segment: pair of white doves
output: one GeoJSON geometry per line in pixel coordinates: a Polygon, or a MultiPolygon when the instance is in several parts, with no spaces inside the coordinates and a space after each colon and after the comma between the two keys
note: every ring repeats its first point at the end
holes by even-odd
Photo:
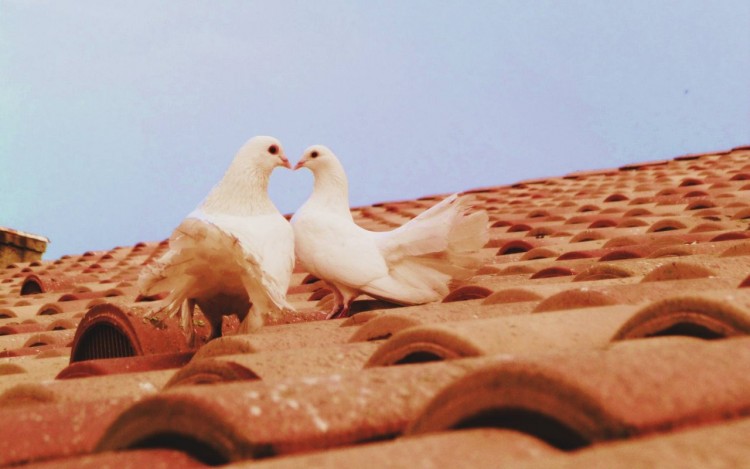
{"type": "Polygon", "coordinates": [[[265,136],[251,138],[239,151],[224,176],[199,206],[183,220],[170,237],[168,251],[155,262],[145,267],[138,280],[140,292],[148,296],[169,291],[167,306],[161,311],[170,317],[180,312],[182,328],[186,331],[190,344],[194,341],[193,314],[196,303],[211,325],[211,338],[220,335],[223,316],[235,314],[241,319],[240,333],[249,333],[263,325],[264,318],[293,310],[286,297],[296,256],[306,269],[332,287],[335,299],[329,318],[348,316],[351,302],[362,293],[399,304],[418,304],[441,300],[447,293],[451,279],[470,277],[481,262],[478,252],[488,242],[488,218],[486,212],[480,211],[469,214],[466,201],[454,194],[397,229],[385,232],[372,232],[358,226],[352,218],[348,200],[348,183],[342,165],[328,148],[318,145],[308,148],[294,169],[305,167],[314,173],[314,188],[310,197],[288,222],[279,212],[268,195],[269,177],[276,166],[291,167],[278,140],[265,136]]]}

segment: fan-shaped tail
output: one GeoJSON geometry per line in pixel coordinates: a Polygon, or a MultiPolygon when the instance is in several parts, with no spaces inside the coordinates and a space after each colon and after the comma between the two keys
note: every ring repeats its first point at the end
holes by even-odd
{"type": "Polygon", "coordinates": [[[389,267],[389,275],[369,283],[362,290],[371,295],[405,304],[415,304],[441,300],[448,292],[450,280],[471,277],[484,260],[480,250],[489,241],[488,214],[483,211],[469,213],[470,206],[467,199],[453,194],[394,231],[374,234],[389,267]]]}

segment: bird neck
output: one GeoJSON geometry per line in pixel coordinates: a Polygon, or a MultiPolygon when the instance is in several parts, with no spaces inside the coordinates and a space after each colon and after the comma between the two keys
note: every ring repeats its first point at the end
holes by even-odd
{"type": "Polygon", "coordinates": [[[333,171],[325,171],[315,174],[313,192],[310,198],[311,202],[324,206],[329,210],[342,213],[350,214],[349,200],[348,195],[348,182],[345,174],[342,168],[333,168],[333,171]]]}
{"type": "Polygon", "coordinates": [[[277,212],[276,208],[268,195],[268,187],[270,176],[269,172],[263,168],[235,167],[230,166],[223,178],[211,191],[202,204],[202,209],[207,212],[221,213],[242,216],[258,215],[277,212]]]}

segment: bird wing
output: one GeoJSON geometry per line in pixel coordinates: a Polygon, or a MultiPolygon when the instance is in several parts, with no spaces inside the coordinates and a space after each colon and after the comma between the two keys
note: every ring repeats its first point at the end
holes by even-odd
{"type": "Polygon", "coordinates": [[[388,267],[371,233],[355,224],[351,219],[322,210],[317,210],[303,206],[292,219],[295,235],[295,247],[299,258],[304,260],[306,267],[313,273],[324,280],[358,289],[375,279],[388,273],[388,267]]]}
{"type": "Polygon", "coordinates": [[[291,309],[285,298],[293,265],[293,236],[287,222],[279,215],[283,223],[274,222],[274,218],[255,220],[251,217],[237,217],[229,215],[210,215],[197,211],[190,214],[174,231],[170,239],[170,248],[159,260],[146,268],[139,278],[139,289],[145,294],[184,289],[191,285],[194,290],[207,290],[216,282],[218,289],[231,283],[243,284],[240,280],[231,280],[235,276],[244,274],[262,287],[262,291],[277,307],[291,309]]]}
{"type": "Polygon", "coordinates": [[[447,294],[451,279],[468,278],[482,261],[479,250],[488,241],[487,212],[467,213],[468,201],[453,194],[400,227],[391,231],[371,233],[388,266],[388,275],[374,280],[361,289],[371,295],[403,303],[421,303],[439,300],[447,294]]]}
{"type": "Polygon", "coordinates": [[[448,236],[458,209],[459,200],[455,193],[398,228],[390,231],[374,233],[379,248],[388,262],[397,262],[406,256],[420,256],[426,254],[444,251],[448,245],[448,236]]]}
{"type": "Polygon", "coordinates": [[[294,239],[292,229],[287,220],[278,213],[272,213],[247,217],[242,217],[224,214],[207,214],[197,211],[190,215],[205,220],[230,237],[233,241],[235,248],[241,252],[242,264],[249,276],[246,280],[252,285],[258,285],[261,292],[273,302],[277,308],[293,310],[294,308],[285,300],[294,264],[294,239]]]}
{"type": "MultiPolygon", "coordinates": [[[[215,277],[223,271],[238,270],[237,263],[233,257],[226,254],[233,249],[233,241],[214,225],[203,220],[188,217],[175,229],[170,237],[168,251],[154,263],[146,266],[139,277],[138,284],[140,291],[144,294],[149,295],[165,291],[174,292],[193,288],[196,282],[202,283],[204,289],[208,277],[215,277]]],[[[191,296],[194,292],[186,292],[181,296],[191,296]]]]}

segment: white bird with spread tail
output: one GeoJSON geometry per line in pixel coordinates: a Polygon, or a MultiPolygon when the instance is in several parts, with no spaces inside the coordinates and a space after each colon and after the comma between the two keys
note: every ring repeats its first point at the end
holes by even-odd
{"type": "Polygon", "coordinates": [[[235,314],[241,319],[240,332],[247,333],[261,327],[265,317],[279,314],[283,310],[294,310],[285,300],[294,263],[294,242],[292,227],[279,212],[268,195],[268,185],[271,172],[278,166],[291,167],[278,140],[264,135],[248,140],[240,149],[223,177],[197,209],[188,215],[170,236],[168,251],[154,263],[147,266],[138,278],[138,286],[142,294],[149,295],[170,291],[167,306],[156,314],[172,316],[180,311],[182,327],[188,335],[188,342],[194,345],[193,311],[197,303],[211,325],[211,338],[220,335],[223,316],[235,314]]]}
{"type": "Polygon", "coordinates": [[[488,215],[483,211],[468,213],[468,200],[455,194],[450,196],[400,227],[388,232],[373,232],[360,227],[354,222],[349,206],[347,177],[341,164],[332,151],[324,146],[316,145],[307,149],[294,169],[309,168],[314,174],[314,187],[311,196],[294,215],[291,221],[295,236],[295,250],[297,257],[312,274],[325,281],[333,288],[334,306],[327,317],[332,318],[348,316],[351,303],[357,296],[364,293],[376,298],[407,305],[439,301],[448,293],[450,280],[470,277],[482,262],[479,251],[488,241],[488,215]]]}

